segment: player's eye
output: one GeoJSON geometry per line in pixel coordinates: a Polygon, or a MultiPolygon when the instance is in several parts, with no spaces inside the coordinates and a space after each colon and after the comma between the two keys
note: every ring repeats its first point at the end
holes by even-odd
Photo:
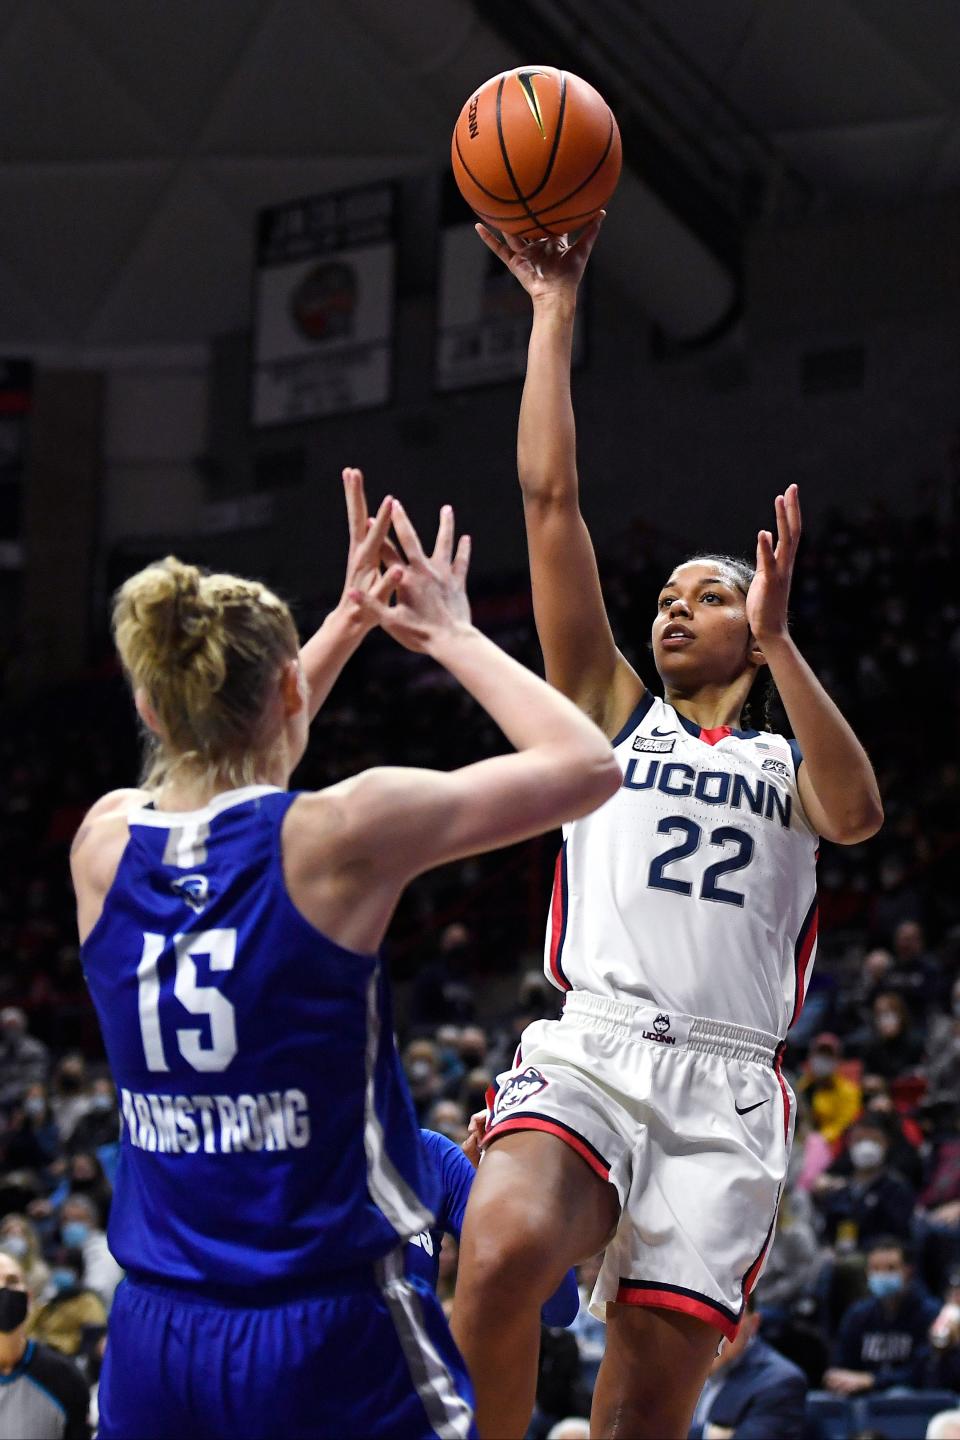
{"type": "Polygon", "coordinates": [[[662,596],[659,602],[660,609],[668,608],[673,603],[675,597],[667,596],[662,596]]]}
{"type": "Polygon", "coordinates": [[[715,592],[706,592],[702,595],[701,599],[705,601],[715,601],[718,603],[722,603],[722,597],[715,592]]]}

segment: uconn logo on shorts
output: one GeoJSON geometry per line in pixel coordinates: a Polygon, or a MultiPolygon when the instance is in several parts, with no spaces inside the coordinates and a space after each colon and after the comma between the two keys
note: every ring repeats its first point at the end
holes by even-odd
{"type": "Polygon", "coordinates": [[[676,1037],[670,1034],[670,1016],[660,1011],[654,1018],[652,1030],[644,1030],[642,1034],[643,1038],[663,1044],[672,1045],[677,1044],[676,1037]]]}
{"type": "Polygon", "coordinates": [[[544,1089],[549,1083],[539,1070],[532,1066],[527,1066],[524,1070],[512,1076],[498,1092],[494,1107],[494,1114],[499,1115],[516,1107],[529,1097],[544,1089]]]}

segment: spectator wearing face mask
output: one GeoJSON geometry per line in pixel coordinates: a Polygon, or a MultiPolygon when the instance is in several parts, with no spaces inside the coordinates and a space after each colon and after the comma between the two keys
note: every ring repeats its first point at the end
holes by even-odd
{"type": "Polygon", "coordinates": [[[71,1153],[97,1151],[103,1146],[119,1144],[120,1121],[115,1087],[110,1077],[102,1076],[95,1078],[91,1084],[87,1110],[78,1120],[71,1135],[69,1148],[71,1153]]]}
{"type": "Polygon", "coordinates": [[[903,997],[915,1015],[922,1018],[931,1007],[943,1002],[944,992],[941,969],[927,949],[924,927],[915,919],[904,919],[895,928],[893,938],[894,964],[891,984],[903,997]]]}
{"type": "Polygon", "coordinates": [[[123,1277],[123,1271],[110,1253],[106,1235],[101,1226],[96,1203],[85,1193],[70,1193],[61,1205],[59,1218],[61,1240],[67,1249],[79,1251],[82,1255],[84,1280],[87,1287],[96,1293],[109,1311],[117,1285],[123,1277]]]}
{"type": "Polygon", "coordinates": [[[889,1144],[886,1127],[878,1120],[864,1116],[847,1131],[847,1149],[816,1182],[812,1192],[814,1202],[824,1218],[827,1242],[847,1250],[868,1246],[881,1235],[892,1234],[905,1240],[909,1233],[915,1195],[908,1183],[887,1165],[889,1144]]]}
{"type": "Polygon", "coordinates": [[[30,1335],[70,1357],[76,1356],[80,1351],[84,1336],[90,1326],[106,1326],[107,1312],[102,1300],[85,1282],[83,1276],[83,1258],[80,1251],[58,1246],[50,1254],[52,1295],[31,1314],[29,1328],[30,1335]]]}
{"type": "Polygon", "coordinates": [[[909,1011],[902,997],[890,989],[879,993],[873,1003],[870,1029],[856,1048],[862,1058],[865,1070],[891,1080],[919,1068],[923,1057],[923,1046],[920,1036],[913,1027],[909,1011]]]}
{"type": "Polygon", "coordinates": [[[17,1258],[0,1248],[0,1440],[20,1440],[28,1435],[33,1440],[86,1440],[89,1435],[87,1386],[77,1367],[63,1355],[27,1335],[30,1294],[23,1271],[17,1258]]]}
{"type": "Polygon", "coordinates": [[[56,1070],[50,1098],[53,1112],[62,1140],[68,1142],[78,1121],[89,1109],[90,1098],[86,1088],[86,1072],[84,1058],[78,1053],[71,1053],[63,1058],[56,1070]]]}
{"type": "Polygon", "coordinates": [[[29,1085],[46,1081],[49,1068],[49,1055],[46,1045],[28,1033],[27,1015],[17,1006],[4,1006],[0,1011],[0,1105],[8,1105],[21,1099],[29,1085]]]}
{"type": "Polygon", "coordinates": [[[28,1169],[44,1172],[56,1159],[60,1150],[60,1134],[48,1099],[46,1085],[38,1082],[28,1086],[21,1099],[10,1111],[7,1132],[3,1139],[3,1164],[5,1169],[28,1169]]]}
{"type": "Polygon", "coordinates": [[[861,1112],[862,1100],[861,1090],[857,1082],[841,1072],[839,1068],[842,1052],[841,1042],[835,1034],[823,1032],[811,1042],[806,1073],[799,1079],[798,1090],[809,1103],[814,1126],[830,1144],[836,1143],[861,1112]]]}
{"type": "Polygon", "coordinates": [[[50,1270],[43,1257],[42,1245],[36,1228],[27,1216],[16,1212],[5,1214],[0,1223],[0,1249],[17,1261],[24,1275],[28,1291],[34,1297],[42,1297],[50,1283],[50,1270]]]}
{"type": "Polygon", "coordinates": [[[898,1386],[920,1386],[929,1362],[929,1331],[941,1308],[912,1279],[903,1243],[893,1236],[879,1237],[869,1249],[867,1260],[868,1296],[852,1305],[841,1320],[834,1351],[833,1366],[824,1373],[824,1387],[845,1397],[898,1386]]]}

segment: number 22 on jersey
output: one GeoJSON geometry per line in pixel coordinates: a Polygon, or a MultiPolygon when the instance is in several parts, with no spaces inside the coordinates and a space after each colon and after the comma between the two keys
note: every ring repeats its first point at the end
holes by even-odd
{"type": "MultiPolygon", "coordinates": [[[[210,1032],[209,1044],[203,1044],[203,1031],[197,1027],[180,1027],[175,1032],[178,1048],[184,1060],[199,1072],[223,1071],[238,1052],[234,1007],[214,985],[201,985],[194,956],[206,956],[212,972],[232,971],[236,955],[237,930],[231,928],[175,935],[172,942],[176,966],[174,996],[190,1014],[208,1016],[210,1032]]],[[[139,1021],[147,1066],[152,1071],[169,1071],[161,1028],[159,962],[169,942],[161,933],[145,932],[142,954],[137,968],[139,1021]]]]}

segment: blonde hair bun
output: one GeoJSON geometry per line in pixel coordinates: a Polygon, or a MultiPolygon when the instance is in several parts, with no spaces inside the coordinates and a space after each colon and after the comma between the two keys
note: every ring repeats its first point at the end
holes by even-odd
{"type": "Polygon", "coordinates": [[[261,583],[225,574],[209,574],[170,555],[131,576],[114,596],[113,629],[118,653],[134,689],[144,690],[164,732],[154,750],[145,784],[157,784],[173,762],[188,762],[246,784],[250,755],[269,689],[283,663],[297,654],[298,638],[288,607],[261,583]]]}

